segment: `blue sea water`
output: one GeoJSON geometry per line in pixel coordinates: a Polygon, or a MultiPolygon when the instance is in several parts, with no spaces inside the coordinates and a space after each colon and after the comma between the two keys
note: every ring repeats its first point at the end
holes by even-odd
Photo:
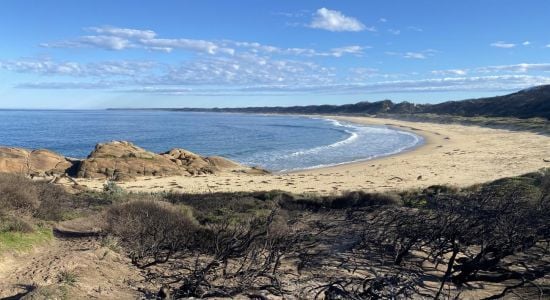
{"type": "Polygon", "coordinates": [[[326,119],[291,116],[153,111],[99,110],[95,111],[29,110],[0,110],[0,145],[22,147],[33,149],[46,148],[70,157],[83,158],[89,154],[97,143],[115,140],[128,140],[145,149],[157,152],[163,152],[173,148],[183,148],[204,155],[220,155],[251,166],[258,166],[274,171],[286,171],[319,167],[369,159],[397,153],[414,147],[422,143],[422,138],[414,134],[381,126],[367,126],[326,119]]]}

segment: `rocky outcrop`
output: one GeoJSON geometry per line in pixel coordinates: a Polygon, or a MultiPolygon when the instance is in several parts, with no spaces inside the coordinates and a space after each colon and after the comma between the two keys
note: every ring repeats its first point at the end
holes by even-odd
{"type": "Polygon", "coordinates": [[[51,176],[64,174],[74,165],[71,161],[64,157],[52,151],[40,149],[41,150],[28,150],[23,148],[5,147],[0,147],[0,173],[15,173],[30,176],[51,176]]]}
{"type": "Polygon", "coordinates": [[[119,141],[115,141],[107,143],[98,144],[95,149],[88,157],[80,163],[77,173],[77,177],[90,178],[108,178],[119,181],[130,180],[136,177],[145,176],[152,176],[199,175],[212,174],[220,172],[237,172],[256,173],[265,171],[255,168],[250,168],[239,164],[221,157],[204,157],[183,149],[173,149],[165,153],[157,154],[147,151],[129,142],[119,141]]]}
{"type": "Polygon", "coordinates": [[[145,150],[128,142],[120,141],[113,141],[113,142],[98,144],[87,159],[83,160],[78,167],[76,176],[84,178],[108,178],[119,181],[126,180],[141,176],[160,176],[187,175],[183,170],[167,158],[145,150]]]}
{"type": "Polygon", "coordinates": [[[141,148],[129,142],[121,141],[113,141],[113,142],[97,144],[95,148],[85,160],[71,160],[48,150],[35,150],[31,151],[26,149],[9,147],[0,147],[0,173],[16,173],[29,176],[50,177],[62,178],[66,175],[82,178],[90,178],[109,179],[119,181],[127,181],[143,176],[187,176],[211,174],[222,172],[240,172],[254,174],[265,173],[266,171],[256,168],[247,167],[227,159],[215,156],[209,157],[204,157],[183,149],[173,149],[165,153],[157,154],[141,148]]]}

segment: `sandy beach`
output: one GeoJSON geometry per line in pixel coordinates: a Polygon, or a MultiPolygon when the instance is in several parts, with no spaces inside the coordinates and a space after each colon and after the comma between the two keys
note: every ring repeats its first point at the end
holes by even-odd
{"type": "MultiPolygon", "coordinates": [[[[144,177],[135,181],[118,183],[121,187],[132,192],[147,192],[170,191],[192,193],[250,191],[282,190],[294,193],[309,193],[328,194],[354,190],[361,190],[370,192],[395,191],[441,184],[461,187],[493,180],[504,177],[519,175],[550,166],[550,137],[534,133],[470,126],[401,121],[390,119],[359,117],[325,116],[329,118],[362,124],[383,125],[390,126],[415,133],[424,137],[425,143],[415,149],[390,156],[371,160],[328,167],[281,174],[255,175],[235,173],[228,173],[202,176],[144,177]]],[[[78,179],[78,183],[94,189],[101,189],[105,180],[78,179]]]]}

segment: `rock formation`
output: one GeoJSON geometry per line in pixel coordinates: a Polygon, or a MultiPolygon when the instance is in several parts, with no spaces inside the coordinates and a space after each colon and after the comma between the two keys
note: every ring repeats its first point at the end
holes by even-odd
{"type": "Polygon", "coordinates": [[[263,170],[258,168],[252,168],[244,166],[232,161],[218,156],[204,157],[183,149],[173,149],[165,153],[157,154],[146,150],[125,141],[114,141],[107,143],[97,144],[95,148],[85,160],[70,160],[56,153],[46,150],[37,150],[31,151],[19,148],[0,147],[0,172],[11,173],[18,173],[31,176],[56,176],[71,175],[81,178],[90,178],[109,179],[119,181],[131,180],[141,176],[186,176],[212,174],[222,172],[240,172],[254,174],[267,173],[263,170]]]}
{"type": "Polygon", "coordinates": [[[179,167],[167,158],[145,150],[128,142],[113,141],[108,143],[98,144],[86,160],[81,161],[77,169],[76,177],[87,178],[107,178],[120,181],[129,180],[135,177],[144,176],[159,176],[186,175],[179,167]]]}
{"type": "Polygon", "coordinates": [[[66,158],[58,154],[48,150],[29,150],[21,148],[5,147],[0,147],[0,173],[15,173],[30,176],[51,176],[65,174],[72,166],[72,162],[66,158]]]}

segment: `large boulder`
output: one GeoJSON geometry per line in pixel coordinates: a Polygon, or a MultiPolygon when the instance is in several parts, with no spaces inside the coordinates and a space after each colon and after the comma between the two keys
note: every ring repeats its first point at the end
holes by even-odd
{"type": "Polygon", "coordinates": [[[188,175],[185,171],[169,159],[163,156],[147,151],[128,142],[120,141],[113,141],[113,142],[98,144],[93,152],[88,157],[80,163],[77,173],[77,177],[88,178],[106,178],[116,180],[126,180],[141,176],[159,176],[188,175]]]}
{"type": "Polygon", "coordinates": [[[23,148],[5,147],[0,147],[0,173],[14,173],[32,176],[51,176],[64,174],[72,167],[73,163],[63,156],[51,151],[42,149],[38,150],[28,150],[23,148]]]}

